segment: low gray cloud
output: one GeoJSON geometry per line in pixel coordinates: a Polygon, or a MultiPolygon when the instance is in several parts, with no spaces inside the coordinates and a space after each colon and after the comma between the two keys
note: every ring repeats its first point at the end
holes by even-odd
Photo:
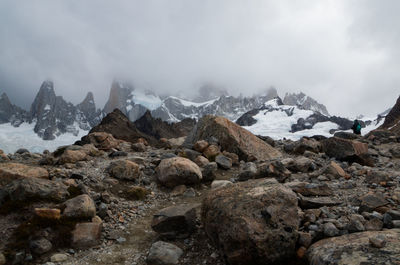
{"type": "Polygon", "coordinates": [[[397,47],[399,43],[400,25],[396,12],[400,6],[398,1],[291,1],[187,0],[164,1],[160,0],[114,0],[59,1],[49,0],[1,0],[0,8],[0,91],[6,91],[15,103],[26,107],[30,104],[42,81],[48,78],[54,80],[57,93],[75,103],[80,102],[88,91],[93,91],[99,106],[103,106],[108,95],[111,81],[116,78],[133,81],[137,86],[154,89],[157,93],[192,93],[202,82],[211,82],[221,85],[234,94],[251,95],[273,85],[278,88],[279,93],[302,91],[326,105],[331,113],[346,116],[353,116],[361,113],[372,115],[391,107],[399,95],[400,78],[397,72],[400,57],[397,47]]]}

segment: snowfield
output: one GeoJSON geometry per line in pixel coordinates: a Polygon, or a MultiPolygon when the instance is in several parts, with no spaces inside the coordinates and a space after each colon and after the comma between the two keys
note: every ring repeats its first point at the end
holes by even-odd
{"type": "Polygon", "coordinates": [[[79,134],[75,136],[69,133],[64,134],[51,141],[46,141],[40,138],[34,131],[34,124],[23,123],[17,128],[12,126],[12,125],[8,123],[6,124],[0,124],[0,149],[7,153],[13,153],[20,148],[25,148],[32,152],[36,152],[40,153],[46,150],[52,151],[56,150],[58,146],[68,145],[72,144],[88,133],[89,131],[79,130],[79,134]]]}

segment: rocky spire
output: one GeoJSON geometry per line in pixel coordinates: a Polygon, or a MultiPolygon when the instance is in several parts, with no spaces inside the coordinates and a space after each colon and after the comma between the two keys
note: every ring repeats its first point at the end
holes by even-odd
{"type": "Polygon", "coordinates": [[[116,108],[121,110],[126,116],[126,112],[127,100],[133,89],[129,84],[122,83],[117,81],[113,81],[110,92],[109,98],[106,104],[103,111],[108,114],[112,112],[116,108]]]}
{"type": "Polygon", "coordinates": [[[14,113],[15,111],[14,107],[10,101],[6,93],[3,93],[0,97],[0,124],[2,123],[6,123],[10,121],[10,119],[14,113]]]}

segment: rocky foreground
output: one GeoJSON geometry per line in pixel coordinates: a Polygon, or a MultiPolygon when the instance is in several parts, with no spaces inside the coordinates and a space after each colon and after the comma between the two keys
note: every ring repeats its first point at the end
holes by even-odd
{"type": "Polygon", "coordinates": [[[160,139],[156,145],[137,137],[130,142],[115,138],[112,134],[97,131],[91,133],[75,145],[61,147],[53,153],[34,154],[22,149],[10,155],[0,154],[0,264],[147,264],[151,265],[190,264],[400,264],[400,136],[387,130],[376,131],[362,137],[347,133],[338,133],[331,138],[317,136],[296,141],[283,140],[275,141],[267,137],[257,137],[224,118],[206,115],[188,136],[176,139],[160,139]]]}

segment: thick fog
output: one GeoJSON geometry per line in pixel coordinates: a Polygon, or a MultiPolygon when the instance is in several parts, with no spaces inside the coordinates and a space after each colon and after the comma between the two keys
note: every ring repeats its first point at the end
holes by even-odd
{"type": "Polygon", "coordinates": [[[262,91],[271,86],[275,86],[282,97],[284,93],[302,91],[326,105],[330,113],[349,117],[360,114],[373,115],[383,111],[392,106],[400,93],[400,82],[399,67],[400,21],[397,14],[400,9],[400,2],[395,0],[380,1],[316,0],[293,1],[177,0],[113,0],[34,0],[1,0],[0,5],[0,92],[6,91],[13,102],[27,109],[44,79],[52,79],[55,83],[56,93],[75,103],[80,102],[88,91],[93,91],[99,107],[103,107],[108,95],[111,83],[114,78],[131,81],[138,87],[150,88],[159,93],[189,95],[204,82],[211,82],[225,88],[234,95],[241,93],[248,95],[262,91]]]}

